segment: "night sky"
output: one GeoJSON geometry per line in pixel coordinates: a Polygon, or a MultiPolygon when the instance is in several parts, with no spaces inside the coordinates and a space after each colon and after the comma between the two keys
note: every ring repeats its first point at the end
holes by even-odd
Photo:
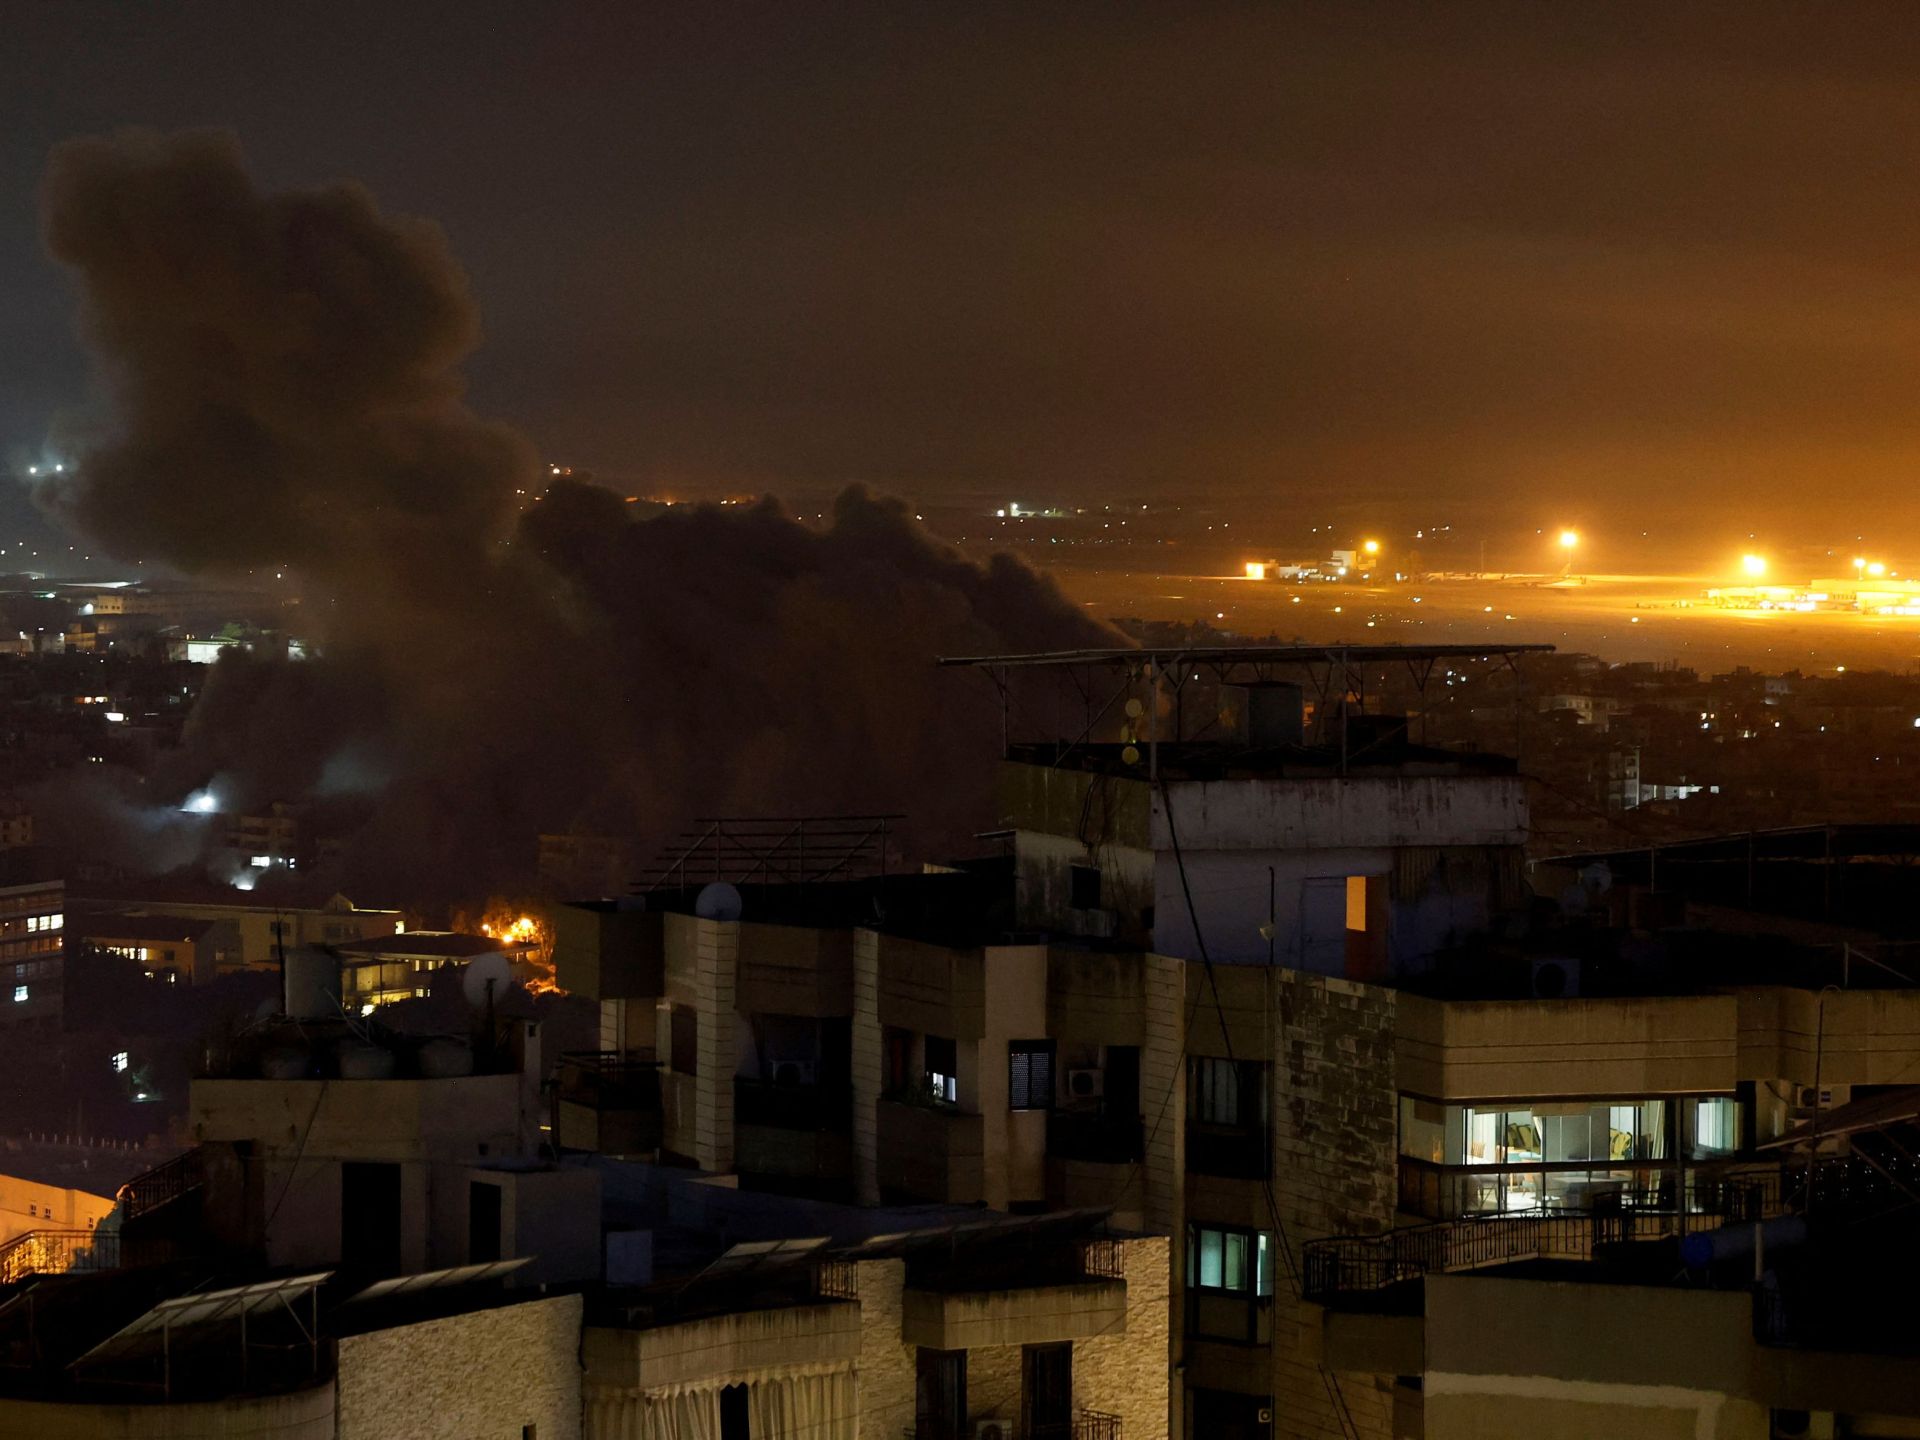
{"type": "Polygon", "coordinates": [[[1541,516],[1607,513],[1684,526],[1730,510],[1759,524],[1919,529],[1920,25],[1907,5],[1546,6],[1067,7],[551,4],[12,2],[0,48],[0,455],[34,455],[54,413],[87,394],[69,283],[40,251],[34,196],[51,144],[128,124],[231,127],[268,188],[358,177],[388,209],[436,218],[471,274],[489,337],[471,369],[475,407],[525,429],[544,455],[652,488],[816,488],[859,478],[918,497],[1001,490],[1050,497],[1213,494],[1279,503],[1340,491],[1541,516]]]}

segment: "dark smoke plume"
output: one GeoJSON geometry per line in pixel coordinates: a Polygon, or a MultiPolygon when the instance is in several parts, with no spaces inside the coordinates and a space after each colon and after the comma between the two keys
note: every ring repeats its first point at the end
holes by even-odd
{"type": "Polygon", "coordinates": [[[458,368],[480,331],[463,277],[433,226],[384,216],[357,185],[273,196],[257,192],[230,137],[137,133],[59,148],[44,188],[47,245],[80,279],[85,327],[111,397],[111,424],[42,499],[110,552],[215,576],[285,564],[303,577],[308,615],[324,617],[326,658],[300,665],[230,657],[218,666],[163,784],[181,794],[219,775],[223,807],[309,799],[323,820],[352,829],[345,882],[398,898],[459,897],[527,875],[537,832],[570,829],[660,840],[695,814],[904,811],[921,846],[950,845],[991,818],[985,802],[998,718],[978,681],[933,670],[933,654],[1112,642],[1046,580],[1007,556],[981,567],[928,537],[900,504],[849,488],[823,530],[800,526],[777,505],[676,507],[648,518],[600,488],[565,483],[520,506],[515,492],[539,493],[539,468],[526,441],[465,408],[458,368]]]}

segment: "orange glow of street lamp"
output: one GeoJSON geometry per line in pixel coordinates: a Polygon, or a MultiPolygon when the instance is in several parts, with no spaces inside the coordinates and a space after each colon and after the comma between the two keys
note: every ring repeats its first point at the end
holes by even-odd
{"type": "Polygon", "coordinates": [[[1766,575],[1768,568],[1768,562],[1765,557],[1757,554],[1750,553],[1743,556],[1741,560],[1741,568],[1748,577],[1758,579],[1766,575]]]}
{"type": "Polygon", "coordinates": [[[1558,542],[1561,547],[1570,551],[1577,547],[1580,541],[1579,533],[1572,529],[1564,529],[1559,532],[1558,542]]]}
{"type": "Polygon", "coordinates": [[[1365,541],[1362,548],[1367,555],[1372,556],[1376,556],[1380,553],[1381,547],[1380,542],[1374,539],[1370,539],[1365,541]]]}

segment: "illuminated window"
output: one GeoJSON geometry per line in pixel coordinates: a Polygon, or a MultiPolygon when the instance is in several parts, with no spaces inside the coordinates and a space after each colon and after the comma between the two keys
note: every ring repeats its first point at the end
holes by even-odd
{"type": "Polygon", "coordinates": [[[950,1104],[957,1104],[957,1048],[955,1039],[929,1035],[925,1039],[925,1081],[935,1098],[950,1104]]]}
{"type": "Polygon", "coordinates": [[[1273,1248],[1271,1234],[1211,1226],[1188,1226],[1187,1284],[1196,1289],[1271,1296],[1273,1280],[1273,1248]]]}
{"type": "Polygon", "coordinates": [[[1367,880],[1365,876],[1348,876],[1346,880],[1346,930],[1363,932],[1368,929],[1367,914],[1367,880]]]}
{"type": "Polygon", "coordinates": [[[15,985],[13,993],[13,999],[16,1003],[28,1001],[29,996],[29,987],[26,985],[15,985]]]}
{"type": "Polygon", "coordinates": [[[129,1052],[115,1052],[112,1058],[112,1065],[115,1073],[123,1073],[128,1069],[130,1061],[129,1052]]]}

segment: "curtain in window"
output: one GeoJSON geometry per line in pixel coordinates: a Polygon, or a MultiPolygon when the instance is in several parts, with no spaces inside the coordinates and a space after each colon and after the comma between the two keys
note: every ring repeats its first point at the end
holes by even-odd
{"type": "Polygon", "coordinates": [[[849,1370],[811,1374],[785,1374],[751,1382],[748,1392],[749,1426],[753,1440],[855,1440],[857,1407],[856,1380],[849,1370]]]}

